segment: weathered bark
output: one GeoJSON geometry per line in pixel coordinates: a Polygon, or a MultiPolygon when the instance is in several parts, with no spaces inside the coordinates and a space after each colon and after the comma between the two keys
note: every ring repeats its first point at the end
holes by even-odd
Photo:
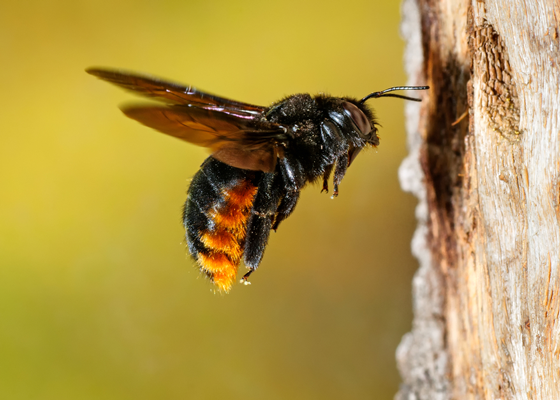
{"type": "Polygon", "coordinates": [[[400,168],[402,186],[419,197],[418,215],[419,225],[413,244],[413,250],[420,261],[420,268],[414,280],[414,319],[412,332],[404,337],[396,355],[404,383],[396,399],[514,399],[560,399],[560,275],[560,150],[559,146],[560,70],[560,4],[553,0],[405,0],[403,6],[403,32],[408,42],[406,62],[411,84],[428,84],[432,88],[421,105],[409,105],[407,109],[410,155],[400,168]],[[467,117],[457,122],[465,111],[467,117]]]}

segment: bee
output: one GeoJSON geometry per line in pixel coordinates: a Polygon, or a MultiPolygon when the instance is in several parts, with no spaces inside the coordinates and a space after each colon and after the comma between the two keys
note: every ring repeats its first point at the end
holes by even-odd
{"type": "Polygon", "coordinates": [[[262,259],[271,230],[277,230],[281,222],[293,213],[304,185],[322,180],[322,192],[329,192],[328,180],[332,173],[333,197],[339,195],[339,186],[349,166],[364,147],[378,147],[377,125],[373,112],[365,103],[369,98],[394,97],[416,101],[420,99],[389,93],[398,90],[425,90],[428,86],[412,86],[394,87],[370,94],[360,100],[348,97],[333,97],[325,95],[294,94],[265,107],[234,101],[200,91],[196,88],[136,74],[107,69],[92,68],[87,70],[89,74],[146,97],[165,102],[165,106],[148,104],[126,106],[121,109],[125,115],[151,128],[194,144],[209,148],[212,154],[204,161],[192,180],[184,207],[183,218],[188,249],[203,274],[207,276],[220,291],[228,293],[236,277],[241,260],[249,270],[240,281],[248,285],[248,276],[256,270],[262,259]]]}

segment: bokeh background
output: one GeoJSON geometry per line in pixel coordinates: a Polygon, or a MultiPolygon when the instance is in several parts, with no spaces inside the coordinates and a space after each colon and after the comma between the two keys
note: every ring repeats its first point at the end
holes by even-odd
{"type": "Polygon", "coordinates": [[[415,199],[398,188],[397,169],[406,152],[402,101],[395,99],[371,100],[381,123],[381,147],[360,154],[341,185],[341,195],[333,201],[316,186],[306,189],[294,214],[271,237],[265,257],[250,286],[236,285],[229,295],[214,294],[211,285],[201,277],[186,253],[180,216],[188,183],[208,153],[204,150],[157,133],[123,116],[116,106],[135,97],[84,73],[86,66],[107,66],[145,72],[196,86],[211,93],[264,105],[296,92],[322,92],[359,97],[406,81],[402,65],[403,43],[399,35],[399,2],[366,0],[328,1],[106,1],[55,0],[1,3],[0,8],[0,374],[0,399],[390,399],[398,389],[399,379],[394,360],[395,348],[411,324],[411,278],[417,264],[410,254],[415,199]]]}

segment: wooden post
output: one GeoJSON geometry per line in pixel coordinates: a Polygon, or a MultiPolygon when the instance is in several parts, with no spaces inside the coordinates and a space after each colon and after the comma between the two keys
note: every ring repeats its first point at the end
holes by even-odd
{"type": "Polygon", "coordinates": [[[413,243],[413,250],[421,264],[414,280],[414,319],[412,331],[404,337],[396,354],[403,382],[396,399],[560,399],[560,186],[560,90],[560,3],[555,0],[404,0],[402,29],[407,42],[406,63],[411,85],[429,85],[431,89],[421,105],[407,104],[410,154],[400,169],[402,187],[416,194],[420,200],[417,212],[419,224],[413,243]]]}

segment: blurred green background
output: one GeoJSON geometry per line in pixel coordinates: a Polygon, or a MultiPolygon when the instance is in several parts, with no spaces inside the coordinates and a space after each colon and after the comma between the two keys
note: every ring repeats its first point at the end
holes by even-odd
{"type": "Polygon", "coordinates": [[[340,197],[333,201],[317,187],[307,187],[294,214],[272,235],[263,261],[247,288],[236,284],[229,295],[213,294],[211,284],[201,277],[186,252],[180,218],[188,182],[207,155],[206,151],[162,135],[124,117],[116,106],[135,97],[84,73],[86,66],[106,66],[140,71],[191,84],[207,91],[238,100],[266,105],[292,93],[305,92],[362,97],[370,92],[405,83],[402,62],[403,45],[398,32],[399,2],[349,0],[344,2],[174,1],[56,1],[4,2],[0,7],[0,322],[0,399],[391,399],[400,383],[393,355],[402,335],[410,329],[411,311],[410,283],[416,264],[409,252],[415,199],[399,190],[396,170],[406,153],[402,101],[396,99],[372,100],[381,124],[381,147],[360,154],[342,184],[340,197]]]}

